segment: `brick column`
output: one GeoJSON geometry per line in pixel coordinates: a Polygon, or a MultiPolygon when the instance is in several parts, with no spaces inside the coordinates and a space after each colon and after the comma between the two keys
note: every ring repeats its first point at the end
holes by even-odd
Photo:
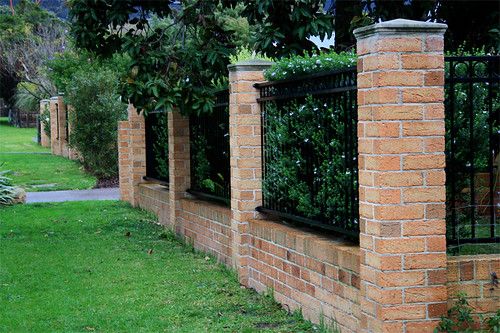
{"type": "Polygon", "coordinates": [[[233,264],[238,271],[240,282],[244,285],[248,285],[248,270],[247,266],[248,246],[248,222],[256,216],[255,208],[262,204],[262,182],[261,131],[261,116],[260,107],[257,101],[260,92],[252,86],[256,83],[264,81],[263,70],[269,67],[271,63],[266,61],[252,60],[229,66],[230,96],[230,128],[231,204],[232,252],[233,264]]]}
{"type": "Polygon", "coordinates": [[[52,154],[57,155],[61,155],[60,136],[60,127],[59,123],[60,119],[59,114],[59,97],[51,97],[49,104],[51,123],[51,130],[50,145],[52,154]]]}
{"type": "Polygon", "coordinates": [[[138,186],[142,181],[146,173],[145,142],[145,122],[142,113],[138,114],[136,108],[129,104],[128,111],[128,121],[119,121],[118,136],[119,164],[119,176],[121,200],[130,202],[133,206],[137,206],[138,202],[139,189],[138,186]]]}
{"type": "Polygon", "coordinates": [[[170,214],[170,227],[176,231],[179,235],[183,235],[182,225],[177,223],[177,218],[180,213],[180,199],[184,198],[190,185],[190,152],[189,129],[189,118],[180,114],[178,110],[174,110],[168,113],[168,129],[169,151],[169,186],[170,214]]]}
{"type": "Polygon", "coordinates": [[[50,112],[50,100],[48,99],[44,99],[40,101],[40,113],[39,115],[40,123],[41,143],[40,141],[41,146],[46,147],[50,147],[50,138],[45,131],[44,121],[43,116],[46,110],[50,112]]]}
{"type": "Polygon", "coordinates": [[[67,125],[68,127],[67,116],[67,106],[64,100],[63,95],[59,95],[57,101],[59,109],[58,116],[59,114],[59,143],[60,147],[61,155],[65,157],[69,157],[68,135],[67,134],[68,130],[67,125]]]}
{"type": "Polygon", "coordinates": [[[361,280],[361,332],[431,332],[446,309],[447,292],[446,287],[445,189],[444,120],[444,77],[443,36],[447,25],[398,19],[361,28],[353,31],[357,39],[358,65],[358,111],[360,216],[361,280]]]}

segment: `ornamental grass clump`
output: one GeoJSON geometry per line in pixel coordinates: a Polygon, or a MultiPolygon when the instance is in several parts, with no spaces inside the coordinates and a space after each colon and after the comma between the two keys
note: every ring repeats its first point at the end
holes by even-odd
{"type": "Polygon", "coordinates": [[[0,206],[10,205],[11,204],[15,202],[17,192],[15,187],[12,186],[11,179],[5,176],[10,171],[4,171],[0,172],[0,206]]]}
{"type": "Polygon", "coordinates": [[[263,73],[267,81],[274,81],[288,79],[294,77],[328,71],[345,69],[356,65],[357,58],[355,53],[351,52],[341,52],[339,53],[331,52],[316,54],[308,55],[293,55],[289,57],[283,58],[278,61],[270,68],[263,73]]]}

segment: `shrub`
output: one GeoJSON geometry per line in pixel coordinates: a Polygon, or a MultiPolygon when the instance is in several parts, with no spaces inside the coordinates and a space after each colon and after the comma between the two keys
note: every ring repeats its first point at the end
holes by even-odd
{"type": "Polygon", "coordinates": [[[17,193],[15,187],[13,187],[10,178],[9,178],[5,176],[8,172],[9,171],[2,171],[4,172],[0,172],[0,206],[12,204],[14,201],[17,193]]]}
{"type": "Polygon", "coordinates": [[[85,169],[97,177],[102,179],[116,176],[118,171],[117,130],[119,120],[125,119],[126,113],[126,106],[121,100],[119,93],[119,72],[104,67],[96,71],[92,68],[77,72],[67,87],[67,94],[66,101],[72,108],[69,114],[71,127],[70,146],[78,150],[82,158],[85,169]]]}
{"type": "Polygon", "coordinates": [[[235,64],[242,61],[253,60],[259,60],[274,61],[273,59],[262,54],[258,52],[253,51],[247,48],[243,48],[239,49],[238,53],[229,57],[230,61],[231,64],[235,64]]]}
{"type": "Polygon", "coordinates": [[[62,53],[56,54],[54,58],[47,63],[47,69],[48,76],[52,82],[57,88],[60,93],[67,93],[68,86],[71,84],[75,75],[80,72],[85,72],[99,71],[103,68],[112,68],[114,72],[118,74],[119,79],[128,72],[130,64],[130,57],[120,54],[115,54],[112,58],[106,59],[97,58],[94,54],[82,50],[78,50],[78,53],[70,50],[62,53]]]}
{"type": "Polygon", "coordinates": [[[49,139],[51,136],[51,118],[50,114],[49,103],[45,104],[44,109],[41,114],[40,119],[44,132],[47,136],[49,139]]]}
{"type": "Polygon", "coordinates": [[[324,53],[298,56],[299,55],[294,55],[287,58],[283,58],[278,61],[270,68],[264,72],[265,79],[269,81],[283,80],[293,77],[325,71],[337,70],[347,68],[355,65],[357,59],[355,54],[351,52],[341,52],[339,53],[331,52],[324,53]]]}
{"type": "Polygon", "coordinates": [[[303,101],[296,101],[280,106],[275,103],[269,103],[265,108],[266,116],[266,175],[263,182],[263,192],[265,198],[272,198],[274,202],[279,202],[289,213],[320,221],[328,221],[333,224],[338,223],[356,223],[342,220],[349,214],[350,207],[344,204],[349,188],[357,188],[357,177],[352,177],[348,164],[349,156],[346,156],[344,134],[348,125],[344,120],[345,110],[332,103],[309,96],[303,101]]]}
{"type": "Polygon", "coordinates": [[[476,323],[473,317],[473,309],[467,301],[467,295],[464,293],[458,293],[457,297],[458,297],[454,304],[448,311],[446,316],[441,317],[441,320],[438,326],[435,330],[436,333],[441,332],[455,333],[462,332],[466,333],[481,332],[500,332],[500,310],[497,310],[496,314],[485,320],[479,315],[479,323],[476,323]],[[480,328],[476,329],[477,325],[480,328]]]}

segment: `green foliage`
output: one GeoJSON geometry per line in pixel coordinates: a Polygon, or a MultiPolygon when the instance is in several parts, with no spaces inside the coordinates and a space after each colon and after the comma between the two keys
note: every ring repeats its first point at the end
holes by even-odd
{"type": "Polygon", "coordinates": [[[0,171],[0,206],[10,205],[15,199],[16,191],[16,190],[12,185],[11,179],[6,176],[10,171],[0,171]]]}
{"type": "Polygon", "coordinates": [[[193,160],[192,165],[194,165],[195,169],[193,173],[195,177],[194,183],[198,184],[211,191],[215,190],[213,183],[210,179],[210,163],[209,163],[206,150],[208,143],[206,139],[203,135],[196,135],[191,142],[191,147],[196,152],[192,156],[193,160]]]}
{"type": "MultiPolygon", "coordinates": [[[[160,179],[165,180],[169,180],[169,150],[168,127],[168,112],[163,112],[156,114],[158,121],[156,126],[152,126],[152,130],[156,139],[156,140],[153,144],[153,151],[155,158],[155,164],[156,172],[160,179]]],[[[151,113],[147,116],[154,116],[151,113]]]]}
{"type": "Polygon", "coordinates": [[[93,71],[97,72],[105,68],[111,68],[116,74],[117,84],[123,81],[129,70],[131,59],[126,55],[117,53],[108,58],[100,58],[90,52],[83,50],[71,50],[72,49],[54,55],[54,58],[47,62],[46,69],[48,77],[57,88],[59,92],[64,94],[68,92],[68,87],[76,76],[81,72],[87,72],[89,73],[93,71]]]}
{"type": "Polygon", "coordinates": [[[227,68],[230,56],[236,54],[236,48],[246,45],[249,34],[248,22],[240,17],[244,7],[239,5],[225,7],[214,2],[188,1],[183,4],[182,10],[170,19],[166,19],[168,24],[161,20],[154,21],[143,34],[124,38],[124,48],[133,59],[132,70],[121,94],[140,110],[150,111],[160,109],[170,110],[177,105],[183,113],[199,113],[209,112],[214,104],[213,93],[214,83],[227,80],[227,68]]]}
{"type": "Polygon", "coordinates": [[[230,56],[230,62],[231,64],[235,64],[239,62],[251,60],[263,60],[272,62],[274,60],[271,58],[266,56],[261,53],[253,51],[247,48],[241,48],[238,52],[237,54],[233,55],[230,56]]]}
{"type": "Polygon", "coordinates": [[[93,51],[104,56],[110,56],[115,53],[121,51],[124,39],[140,35],[144,32],[148,25],[147,15],[154,14],[163,17],[171,13],[170,4],[174,1],[168,0],[159,2],[154,0],[144,0],[140,1],[140,6],[137,6],[137,1],[131,0],[95,0],[91,1],[83,0],[69,0],[68,5],[70,9],[69,13],[72,24],[71,31],[77,47],[93,51]]]}
{"type": "Polygon", "coordinates": [[[51,120],[49,104],[47,102],[44,106],[44,109],[41,114],[40,117],[41,124],[45,134],[49,139],[51,136],[51,120]]]}
{"type": "Polygon", "coordinates": [[[60,24],[60,20],[53,14],[45,10],[34,2],[29,0],[20,0],[15,7],[15,15],[12,15],[11,9],[6,6],[0,6],[0,40],[7,40],[11,42],[19,41],[28,38],[33,38],[42,27],[54,24],[60,24]]]}
{"type": "Polygon", "coordinates": [[[126,104],[122,102],[118,93],[119,85],[119,73],[107,67],[103,67],[97,71],[92,68],[88,70],[83,70],[76,73],[72,81],[67,87],[66,101],[72,107],[69,113],[71,128],[70,145],[78,151],[83,159],[83,164],[86,170],[99,178],[109,178],[117,175],[118,169],[117,134],[118,121],[126,118],[126,104]]]}
{"type": "Polygon", "coordinates": [[[309,55],[293,55],[289,57],[282,58],[275,63],[271,68],[267,69],[264,73],[265,78],[270,81],[282,80],[303,75],[326,71],[344,69],[353,66],[355,66],[357,57],[353,52],[339,52],[341,53],[330,52],[322,53],[309,55]]]}
{"type": "Polygon", "coordinates": [[[356,188],[357,183],[351,184],[351,179],[358,179],[351,176],[351,172],[347,167],[343,137],[346,124],[343,117],[344,111],[341,107],[328,103],[323,100],[307,97],[304,102],[292,102],[278,107],[273,103],[268,103],[265,108],[266,118],[266,175],[263,182],[263,192],[265,197],[272,198],[274,202],[278,202],[294,210],[302,216],[312,219],[329,221],[333,224],[347,216],[349,207],[343,203],[350,188],[356,188]]]}
{"type": "Polygon", "coordinates": [[[235,57],[238,49],[251,47],[269,56],[281,56],[317,48],[307,38],[314,34],[323,37],[331,36],[333,23],[332,16],[322,11],[322,0],[295,0],[291,2],[263,0],[253,2],[241,1],[208,1],[196,0],[182,1],[177,9],[171,10],[169,6],[170,2],[141,1],[140,7],[133,0],[117,1],[96,0],[91,3],[84,0],[71,0],[70,13],[74,21],[72,32],[78,46],[102,56],[109,56],[116,52],[127,52],[133,61],[130,72],[122,91],[122,96],[140,110],[147,112],[160,109],[170,110],[175,106],[185,113],[205,113],[210,111],[214,104],[212,91],[214,86],[221,87],[227,80],[227,68],[231,56],[235,57]],[[153,18],[148,21],[145,17],[149,15],[153,18]]]}
{"type": "Polygon", "coordinates": [[[30,87],[30,92],[38,101],[54,93],[52,87],[48,85],[41,68],[44,62],[55,52],[65,47],[65,31],[68,25],[50,12],[46,11],[33,1],[29,0],[22,0],[17,2],[14,16],[8,7],[0,7],[0,65],[2,77],[0,81],[0,96],[4,97],[11,105],[15,102],[12,98],[17,84],[22,80],[36,86],[36,90],[30,87]]]}
{"type": "Polygon", "coordinates": [[[480,329],[476,329],[476,324],[475,323],[473,309],[467,300],[467,295],[462,292],[457,294],[457,299],[453,305],[448,311],[446,316],[441,317],[439,325],[435,330],[436,333],[440,332],[455,333],[470,333],[493,332],[495,333],[500,332],[500,310],[497,310],[496,314],[485,320],[480,316],[478,316],[480,329]]]}
{"type": "MultiPolygon", "coordinates": [[[[453,177],[454,182],[447,181],[447,197],[451,199],[454,192],[454,208],[455,218],[453,222],[451,211],[448,212],[447,220],[448,226],[447,231],[450,237],[453,230],[453,225],[456,225],[457,236],[458,240],[472,237],[471,214],[469,207],[471,200],[471,185],[470,177],[471,167],[474,167],[475,177],[474,186],[476,203],[478,211],[489,205],[489,176],[487,181],[481,178],[481,173],[488,172],[490,161],[492,157],[490,151],[490,135],[494,137],[500,129],[500,124],[494,121],[490,129],[490,116],[494,116],[494,112],[500,108],[500,92],[497,88],[478,82],[470,85],[466,83],[455,83],[453,92],[449,87],[444,94],[448,109],[454,112],[447,112],[446,124],[447,177],[453,177]],[[471,103],[473,108],[473,118],[471,123],[470,110],[471,103]],[[490,96],[492,104],[491,112],[489,108],[489,100],[490,96]]],[[[476,237],[489,237],[490,223],[488,215],[476,214],[473,221],[476,229],[476,237]]],[[[470,51],[463,45],[456,51],[447,55],[456,55],[469,56],[486,54],[483,48],[470,51]]],[[[462,63],[458,63],[454,68],[454,77],[470,77],[469,67],[462,63]]],[[[479,77],[488,77],[488,68],[483,64],[479,62],[473,66],[473,75],[479,77]]],[[[496,168],[496,172],[493,176],[493,184],[500,182],[500,169],[496,168]]],[[[462,253],[460,245],[457,249],[450,246],[451,253],[462,253]]],[[[445,71],[447,76],[451,75],[451,70],[447,61],[445,71]]],[[[500,163],[497,156],[493,163],[494,167],[500,163]]],[[[452,205],[448,205],[449,210],[452,205]]]]}
{"type": "Polygon", "coordinates": [[[39,110],[39,97],[38,86],[32,83],[24,82],[20,82],[17,86],[15,97],[15,106],[22,111],[26,112],[35,113],[39,110]]]}
{"type": "Polygon", "coordinates": [[[284,1],[264,0],[248,1],[246,13],[249,17],[251,24],[256,25],[256,31],[253,37],[255,48],[270,57],[277,58],[294,54],[301,54],[304,52],[312,52],[318,48],[310,41],[307,38],[311,36],[318,36],[322,39],[331,37],[334,30],[333,24],[334,20],[332,15],[323,11],[323,5],[324,1],[316,0],[300,0],[284,1]]]}

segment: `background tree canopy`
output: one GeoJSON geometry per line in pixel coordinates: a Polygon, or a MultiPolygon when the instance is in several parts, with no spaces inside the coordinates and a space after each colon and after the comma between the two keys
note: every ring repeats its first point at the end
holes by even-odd
{"type": "Polygon", "coordinates": [[[24,100],[33,99],[29,102],[37,105],[39,99],[48,97],[56,92],[44,73],[43,64],[57,52],[62,52],[66,44],[66,37],[67,23],[61,20],[51,13],[43,9],[31,0],[20,0],[15,7],[14,15],[9,7],[0,5],[0,95],[9,102],[14,103],[12,99],[17,86],[17,95],[24,94],[24,100]]]}
{"type": "MultiPolygon", "coordinates": [[[[122,96],[135,104],[139,109],[148,110],[177,106],[188,112],[202,112],[210,109],[212,102],[211,91],[224,85],[230,56],[234,56],[240,48],[247,48],[274,58],[318,51],[308,37],[315,36],[330,38],[335,31],[335,49],[339,51],[353,48],[355,42],[352,33],[353,28],[381,20],[387,20],[399,17],[421,20],[434,19],[447,22],[449,26],[446,41],[446,50],[455,50],[465,42],[465,50],[484,46],[487,51],[498,48],[500,38],[498,8],[496,1],[474,1],[474,5],[467,1],[407,0],[279,0],[222,0],[218,1],[188,0],[183,1],[165,0],[68,0],[67,5],[70,10],[71,30],[75,46],[89,51],[103,58],[108,58],[117,53],[128,53],[132,60],[130,71],[122,83],[122,96]]],[[[0,39],[21,38],[32,29],[26,24],[48,26],[46,14],[40,15],[41,11],[24,18],[21,9],[13,16],[7,7],[0,7],[0,39]]],[[[40,4],[63,14],[65,8],[63,0],[42,0],[40,4]]],[[[10,95],[17,82],[3,72],[2,84],[10,95]]],[[[18,6],[35,6],[32,0],[15,0],[18,6]]],[[[7,5],[9,0],[0,0],[7,5]]]]}

